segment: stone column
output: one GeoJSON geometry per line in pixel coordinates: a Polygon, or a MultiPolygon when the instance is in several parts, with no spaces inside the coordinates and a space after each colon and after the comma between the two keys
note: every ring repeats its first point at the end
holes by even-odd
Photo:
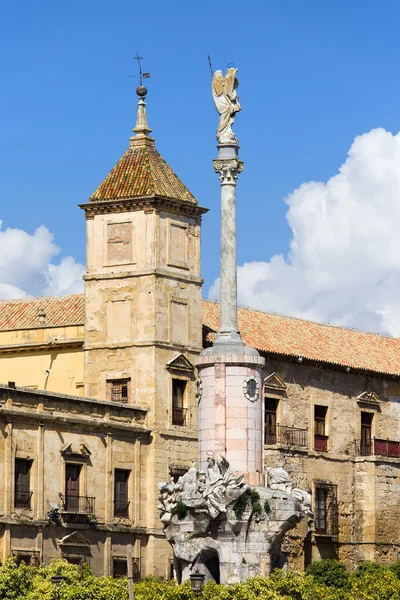
{"type": "Polygon", "coordinates": [[[227,353],[231,354],[242,349],[244,345],[237,327],[237,271],[236,248],[236,181],[238,176],[243,170],[244,166],[238,157],[238,144],[220,144],[218,157],[214,162],[214,169],[219,175],[221,190],[221,243],[220,266],[220,326],[215,343],[217,347],[230,345],[227,353]]]}
{"type": "Polygon", "coordinates": [[[196,361],[200,378],[203,384],[198,413],[199,443],[199,465],[201,470],[206,470],[208,457],[222,455],[228,460],[233,471],[238,475],[244,474],[249,485],[259,485],[263,479],[263,408],[262,375],[265,361],[255,349],[245,346],[238,329],[237,314],[236,212],[236,181],[243,168],[243,164],[238,157],[238,144],[233,142],[218,145],[218,157],[214,162],[214,169],[219,174],[221,189],[220,325],[213,347],[204,350],[196,361]]]}

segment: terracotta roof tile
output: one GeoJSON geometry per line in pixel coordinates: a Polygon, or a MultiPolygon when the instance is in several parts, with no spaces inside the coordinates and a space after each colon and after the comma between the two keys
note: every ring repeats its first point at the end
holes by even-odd
{"type": "Polygon", "coordinates": [[[42,311],[46,313],[45,322],[45,326],[83,325],[84,321],[84,296],[79,294],[75,295],[52,297],[29,298],[17,300],[6,300],[0,301],[0,330],[26,329],[39,327],[39,320],[38,313],[42,311]]]}
{"type": "MultiPolygon", "coordinates": [[[[239,308],[238,313],[239,327],[246,343],[265,353],[301,357],[316,361],[391,375],[400,375],[400,339],[340,327],[321,324],[247,308],[239,308]]],[[[0,301],[0,330],[33,328],[38,326],[38,312],[43,309],[46,314],[46,326],[84,325],[84,295],[73,295],[71,296],[32,298],[22,300],[0,301]]],[[[212,340],[219,326],[219,306],[217,302],[203,301],[203,323],[204,333],[208,341],[212,340]]]]}
{"type": "MultiPolygon", "coordinates": [[[[304,320],[247,308],[238,308],[238,325],[244,340],[246,344],[263,352],[274,354],[308,358],[312,360],[359,369],[373,371],[393,375],[400,375],[400,339],[387,337],[381,335],[335,326],[311,322],[304,320]]],[[[219,306],[218,302],[203,301],[203,325],[207,337],[210,342],[219,326],[219,306]]]]}
{"type": "Polygon", "coordinates": [[[161,197],[170,198],[197,205],[196,199],[186,187],[153,146],[143,145],[129,148],[89,199],[89,202],[98,202],[133,198],[138,197],[161,197]]]}

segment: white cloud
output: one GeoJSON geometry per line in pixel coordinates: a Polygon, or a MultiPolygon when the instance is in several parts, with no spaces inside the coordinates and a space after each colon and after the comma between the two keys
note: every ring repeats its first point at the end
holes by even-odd
{"type": "MultiPolygon", "coordinates": [[[[239,304],[299,317],[400,336],[400,134],[394,135],[382,129],[376,129],[355,139],[349,151],[347,159],[336,174],[325,183],[311,182],[303,184],[285,199],[288,206],[287,219],[292,231],[289,256],[276,255],[266,262],[251,262],[238,267],[238,296],[239,304]]],[[[215,298],[219,296],[219,280],[215,280],[208,297],[215,298]]]]}
{"type": "Polygon", "coordinates": [[[81,292],[83,288],[82,276],[85,268],[71,257],[64,258],[58,265],[51,262],[60,250],[53,242],[54,236],[45,226],[40,226],[32,235],[20,229],[9,228],[2,231],[2,221],[0,221],[0,299],[22,298],[28,296],[53,295],[81,292]]]}

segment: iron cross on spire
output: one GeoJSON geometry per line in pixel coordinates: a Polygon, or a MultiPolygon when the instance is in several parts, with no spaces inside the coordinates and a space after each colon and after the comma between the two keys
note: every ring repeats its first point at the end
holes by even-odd
{"type": "Polygon", "coordinates": [[[133,59],[138,61],[139,71],[139,85],[142,86],[142,82],[143,78],[150,78],[150,73],[146,72],[142,72],[141,63],[140,61],[143,60],[143,57],[139,56],[138,52],[137,55],[133,59]]]}

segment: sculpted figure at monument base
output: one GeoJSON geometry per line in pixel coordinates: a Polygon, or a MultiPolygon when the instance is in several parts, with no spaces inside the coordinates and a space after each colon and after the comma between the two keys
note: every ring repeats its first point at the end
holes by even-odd
{"type": "Polygon", "coordinates": [[[278,471],[269,470],[266,487],[250,487],[244,483],[243,477],[236,478],[225,458],[209,456],[206,472],[198,472],[194,466],[176,483],[159,483],[160,499],[160,516],[166,536],[173,548],[175,573],[179,581],[186,581],[195,565],[206,577],[220,583],[227,583],[258,575],[268,575],[272,564],[279,562],[280,547],[285,534],[305,516],[311,518],[311,496],[304,490],[298,489],[282,466],[277,467],[278,471]],[[276,486],[285,485],[285,490],[276,486]]]}

